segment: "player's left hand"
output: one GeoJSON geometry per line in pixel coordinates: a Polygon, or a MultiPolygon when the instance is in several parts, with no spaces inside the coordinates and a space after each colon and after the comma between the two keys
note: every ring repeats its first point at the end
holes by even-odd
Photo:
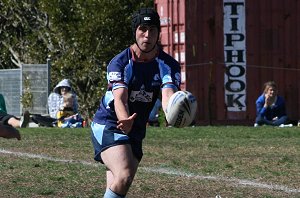
{"type": "Polygon", "coordinates": [[[130,130],[131,131],[134,120],[136,118],[137,114],[135,113],[133,114],[126,119],[119,120],[117,123],[117,125],[118,123],[117,128],[121,130],[126,134],[129,134],[130,130]]]}

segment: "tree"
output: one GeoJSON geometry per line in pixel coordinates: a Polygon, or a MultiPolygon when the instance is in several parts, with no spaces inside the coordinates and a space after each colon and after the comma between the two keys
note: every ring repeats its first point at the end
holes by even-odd
{"type": "Polygon", "coordinates": [[[48,51],[46,46],[47,42],[43,41],[44,36],[40,30],[44,28],[45,24],[47,21],[46,15],[38,10],[36,6],[38,4],[34,1],[31,1],[31,3],[27,3],[23,1],[10,0],[8,1],[0,1],[0,69],[9,68],[14,68],[21,67],[21,63],[26,62],[34,62],[42,60],[45,61],[48,51]]]}
{"type": "Polygon", "coordinates": [[[106,67],[111,58],[126,47],[133,42],[130,21],[132,12],[140,7],[153,6],[153,0],[144,1],[140,0],[64,0],[37,0],[25,1],[10,0],[0,3],[1,8],[0,21],[4,23],[0,27],[0,60],[5,60],[0,63],[0,67],[5,68],[18,66],[23,62],[39,63],[44,62],[49,55],[52,61],[51,74],[52,86],[55,86],[61,79],[66,78],[70,79],[79,97],[80,110],[84,116],[90,117],[98,105],[99,100],[106,88],[106,67]]]}

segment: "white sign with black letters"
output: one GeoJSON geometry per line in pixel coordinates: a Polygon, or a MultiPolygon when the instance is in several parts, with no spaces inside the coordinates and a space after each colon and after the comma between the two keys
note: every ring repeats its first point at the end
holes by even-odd
{"type": "Polygon", "coordinates": [[[246,102],[245,104],[246,96],[246,37],[245,4],[245,0],[223,0],[224,20],[224,59],[226,70],[224,76],[225,98],[225,102],[227,106],[227,111],[237,112],[238,111],[246,111],[246,102]]]}

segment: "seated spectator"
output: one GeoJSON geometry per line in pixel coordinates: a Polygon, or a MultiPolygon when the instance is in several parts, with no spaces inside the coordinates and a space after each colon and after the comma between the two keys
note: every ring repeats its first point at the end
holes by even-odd
{"type": "Polygon", "coordinates": [[[57,114],[59,110],[63,107],[63,96],[68,93],[71,93],[74,97],[73,107],[72,107],[74,112],[77,113],[78,111],[78,106],[77,97],[75,93],[73,91],[71,87],[70,83],[68,79],[64,79],[58,83],[51,94],[50,94],[48,98],[48,102],[49,114],[51,118],[57,119],[57,114]]]}
{"type": "Polygon", "coordinates": [[[257,115],[254,126],[267,125],[277,126],[284,125],[287,123],[288,119],[286,112],[285,102],[282,96],[277,95],[278,92],[276,83],[272,81],[269,81],[264,84],[263,92],[261,96],[256,100],[256,107],[257,115]]]}
{"type": "Polygon", "coordinates": [[[39,115],[38,114],[32,115],[32,119],[34,122],[43,126],[51,127],[55,126],[58,122],[57,116],[59,111],[59,110],[63,108],[63,96],[68,93],[72,94],[74,98],[74,100],[72,108],[75,114],[78,112],[78,106],[77,97],[75,93],[73,92],[72,88],[68,79],[64,79],[58,83],[55,87],[52,93],[49,95],[48,100],[48,104],[49,116],[45,116],[39,115]]]}
{"type": "Polygon", "coordinates": [[[74,95],[70,93],[66,93],[63,97],[63,107],[58,111],[57,116],[56,115],[58,121],[57,123],[58,127],[65,128],[81,128],[82,126],[82,122],[83,120],[79,114],[74,112],[73,107],[74,106],[73,104],[75,100],[75,99],[74,95]]]}
{"type": "Polygon", "coordinates": [[[23,128],[27,127],[28,124],[30,119],[30,115],[28,111],[25,111],[23,115],[20,119],[15,116],[8,114],[7,112],[5,100],[2,94],[0,94],[0,124],[5,125],[7,125],[16,128],[23,128]]]}

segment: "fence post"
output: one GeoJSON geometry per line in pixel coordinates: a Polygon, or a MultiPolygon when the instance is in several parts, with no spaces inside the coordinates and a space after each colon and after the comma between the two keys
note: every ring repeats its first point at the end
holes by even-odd
{"type": "Polygon", "coordinates": [[[51,72],[50,74],[51,70],[51,56],[49,55],[47,59],[47,63],[48,73],[48,97],[51,91],[50,89],[51,81],[51,72]]]}

